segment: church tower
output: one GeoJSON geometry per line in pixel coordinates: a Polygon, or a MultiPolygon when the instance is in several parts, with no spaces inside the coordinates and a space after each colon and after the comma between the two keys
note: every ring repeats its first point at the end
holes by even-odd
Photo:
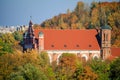
{"type": "Polygon", "coordinates": [[[28,31],[25,32],[23,36],[24,40],[23,43],[24,41],[23,50],[24,51],[28,49],[32,49],[36,47],[35,40],[34,32],[33,25],[32,21],[30,20],[29,24],[28,31]]]}
{"type": "Polygon", "coordinates": [[[101,56],[103,60],[107,59],[111,54],[111,27],[107,25],[103,26],[101,28],[101,56]]]}

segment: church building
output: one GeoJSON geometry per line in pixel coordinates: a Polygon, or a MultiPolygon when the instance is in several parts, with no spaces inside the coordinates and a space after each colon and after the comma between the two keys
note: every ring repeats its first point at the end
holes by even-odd
{"type": "Polygon", "coordinates": [[[100,28],[102,29],[68,29],[64,30],[50,29],[35,29],[33,28],[33,24],[30,20],[28,30],[24,33],[23,38],[24,38],[23,41],[24,41],[23,50],[24,51],[28,49],[35,49],[39,51],[39,52],[44,51],[46,51],[48,54],[50,61],[50,63],[54,61],[57,61],[58,64],[60,56],[64,53],[72,53],[76,55],[82,59],[86,60],[87,61],[91,59],[96,59],[100,58],[104,60],[111,56],[111,28],[107,25],[100,28]]]}

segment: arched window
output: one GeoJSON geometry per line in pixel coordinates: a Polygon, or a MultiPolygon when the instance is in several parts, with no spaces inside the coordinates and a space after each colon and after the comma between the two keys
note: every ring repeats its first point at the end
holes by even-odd
{"type": "Polygon", "coordinates": [[[97,60],[98,60],[98,57],[96,56],[92,59],[97,60]]]}
{"type": "Polygon", "coordinates": [[[82,61],[87,61],[88,59],[88,58],[84,53],[81,58],[82,58],[82,61]]]}
{"type": "Polygon", "coordinates": [[[83,62],[86,61],[86,57],[83,56],[82,59],[83,62]]]}
{"type": "Polygon", "coordinates": [[[96,53],[93,57],[94,60],[98,60],[98,58],[99,58],[97,54],[96,53]]]}

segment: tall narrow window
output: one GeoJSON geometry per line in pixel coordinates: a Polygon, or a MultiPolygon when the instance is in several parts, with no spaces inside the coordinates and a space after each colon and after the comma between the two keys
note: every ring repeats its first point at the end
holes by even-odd
{"type": "Polygon", "coordinates": [[[105,32],[104,35],[103,39],[105,42],[105,32]]]}
{"type": "Polygon", "coordinates": [[[106,34],[105,39],[106,37],[106,41],[108,41],[108,34],[106,34]]]}

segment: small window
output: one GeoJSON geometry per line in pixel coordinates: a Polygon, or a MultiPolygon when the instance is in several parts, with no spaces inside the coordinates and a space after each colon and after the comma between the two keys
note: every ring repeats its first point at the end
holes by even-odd
{"type": "Polygon", "coordinates": [[[108,35],[107,33],[105,39],[106,37],[106,41],[108,41],[108,35]]]}
{"type": "Polygon", "coordinates": [[[64,45],[64,47],[67,47],[67,45],[64,45]]]}
{"type": "Polygon", "coordinates": [[[51,45],[51,47],[54,47],[54,45],[51,45]]]}
{"type": "Polygon", "coordinates": [[[76,46],[77,47],[79,47],[78,43],[76,46]]]}
{"type": "Polygon", "coordinates": [[[92,45],[89,45],[89,47],[92,47],[92,45]]]}

